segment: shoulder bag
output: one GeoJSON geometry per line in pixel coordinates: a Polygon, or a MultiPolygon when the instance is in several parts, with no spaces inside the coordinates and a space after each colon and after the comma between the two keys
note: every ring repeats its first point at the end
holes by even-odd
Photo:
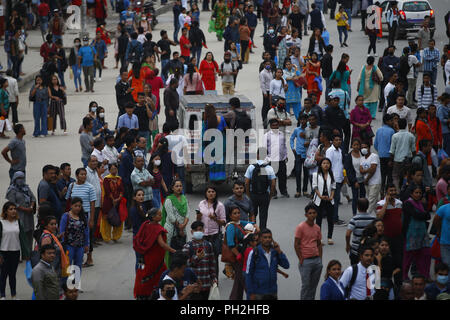
{"type": "MultiPolygon", "coordinates": [[[[227,237],[226,232],[227,228],[232,224],[230,222],[225,229],[224,238],[223,236],[222,250],[221,261],[227,263],[235,263],[236,261],[236,257],[232,250],[227,244],[227,237]]],[[[244,234],[246,234],[240,225],[236,227],[244,234]]],[[[235,235],[235,245],[237,246],[238,244],[237,239],[237,235],[235,235]]]]}
{"type": "Polygon", "coordinates": [[[76,182],[72,182],[72,183],[69,187],[70,191],[69,195],[66,201],[65,213],[66,212],[68,212],[70,210],[71,206],[71,195],[73,190],[74,184],[76,182]]]}

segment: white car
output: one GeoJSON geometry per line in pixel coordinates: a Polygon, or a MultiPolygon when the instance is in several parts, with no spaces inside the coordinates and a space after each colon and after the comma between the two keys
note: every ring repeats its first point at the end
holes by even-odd
{"type": "MultiPolygon", "coordinates": [[[[430,15],[430,22],[429,26],[432,39],[435,31],[435,15],[430,3],[426,0],[397,0],[397,5],[400,16],[399,23],[396,34],[396,39],[405,38],[408,33],[417,33],[421,27],[425,17],[430,15]]],[[[382,1],[379,6],[382,8],[382,25],[383,31],[388,31],[388,25],[386,17],[388,11],[391,7],[391,1],[387,0],[388,1],[382,1]]]]}

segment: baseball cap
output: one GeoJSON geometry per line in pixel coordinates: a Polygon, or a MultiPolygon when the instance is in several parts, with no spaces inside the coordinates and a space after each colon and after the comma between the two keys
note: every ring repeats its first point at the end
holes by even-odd
{"type": "Polygon", "coordinates": [[[339,99],[341,98],[337,95],[338,94],[332,93],[328,95],[329,99],[337,99],[335,98],[339,99]]]}

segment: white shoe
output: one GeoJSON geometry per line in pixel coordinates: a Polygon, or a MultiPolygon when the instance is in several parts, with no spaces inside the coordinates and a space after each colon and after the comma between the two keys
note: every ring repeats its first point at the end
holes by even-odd
{"type": "Polygon", "coordinates": [[[11,300],[21,300],[19,299],[15,296],[11,298],[13,299],[11,300]]]}
{"type": "Polygon", "coordinates": [[[98,80],[99,82],[102,81],[101,77],[99,77],[98,80]]]}
{"type": "Polygon", "coordinates": [[[6,297],[1,297],[0,300],[6,300],[6,297]]]}

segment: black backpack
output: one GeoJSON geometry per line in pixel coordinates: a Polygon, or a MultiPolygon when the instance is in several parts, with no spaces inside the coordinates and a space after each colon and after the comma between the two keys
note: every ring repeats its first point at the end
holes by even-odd
{"type": "MultiPolygon", "coordinates": [[[[223,73],[224,62],[222,62],[220,68],[221,72],[223,73]]],[[[232,67],[232,72],[235,72],[234,63],[232,62],[230,62],[232,67]]]]}
{"type": "MultiPolygon", "coordinates": [[[[430,85],[432,99],[432,103],[436,102],[435,101],[434,96],[435,92],[434,91],[434,86],[431,82],[430,85]]],[[[421,88],[421,97],[423,97],[424,93],[424,86],[422,83],[421,88]]]]}
{"type": "Polygon", "coordinates": [[[139,45],[139,42],[138,44],[132,45],[131,46],[130,53],[129,51],[128,59],[130,63],[140,62],[140,57],[137,50],[139,45]]]}
{"type": "Polygon", "coordinates": [[[236,111],[235,109],[236,118],[235,125],[235,129],[241,129],[245,131],[252,128],[252,122],[249,116],[246,111],[236,111]]]}
{"type": "Polygon", "coordinates": [[[402,78],[406,78],[411,68],[411,67],[408,62],[408,58],[407,56],[403,56],[400,58],[399,69],[399,76],[402,78]]]}
{"type": "Polygon", "coordinates": [[[349,299],[351,292],[351,290],[356,280],[358,272],[358,266],[359,265],[355,264],[351,266],[352,268],[352,275],[350,281],[348,285],[345,289],[345,298],[349,299]]]}
{"type": "Polygon", "coordinates": [[[250,182],[252,187],[252,193],[261,195],[262,194],[266,194],[270,184],[270,182],[269,178],[267,174],[261,174],[261,168],[264,168],[268,165],[266,164],[259,165],[258,163],[254,164],[254,168],[250,182]]]}

